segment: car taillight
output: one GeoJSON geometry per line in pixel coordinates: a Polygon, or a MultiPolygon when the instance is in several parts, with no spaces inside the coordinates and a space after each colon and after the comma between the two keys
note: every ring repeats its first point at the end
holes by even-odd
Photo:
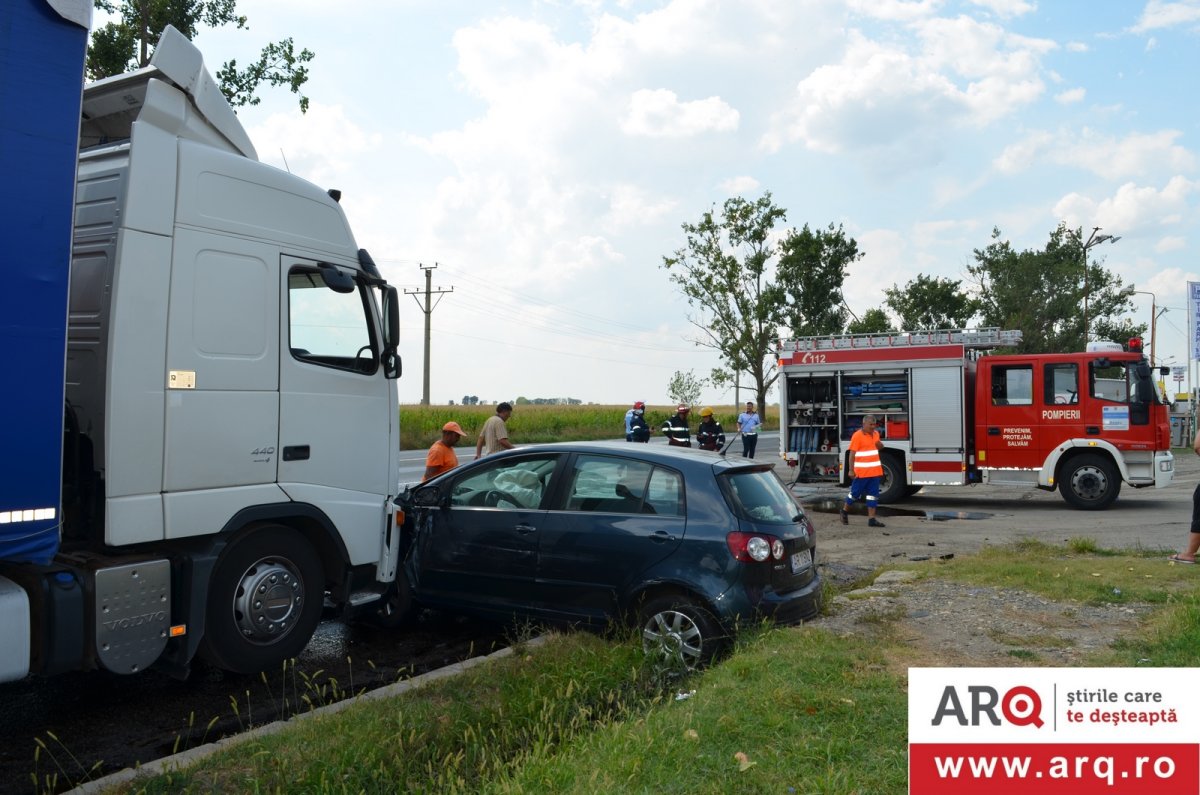
{"type": "Polygon", "coordinates": [[[782,559],[784,552],[784,546],[781,540],[770,536],[738,532],[732,532],[727,535],[727,545],[735,559],[742,562],[762,562],[772,557],[777,560],[782,559]]]}

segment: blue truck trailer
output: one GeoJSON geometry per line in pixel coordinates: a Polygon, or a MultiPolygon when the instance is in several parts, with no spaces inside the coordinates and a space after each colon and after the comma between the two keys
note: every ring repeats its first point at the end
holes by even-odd
{"type": "Polygon", "coordinates": [[[392,499],[398,489],[398,301],[367,252],[357,246],[336,192],[265,164],[190,41],[168,26],[144,69],[83,85],[91,0],[6,0],[0,4],[0,156],[11,179],[0,216],[6,248],[0,304],[4,420],[0,427],[0,682],[65,671],[99,669],[130,674],[154,665],[183,676],[198,655],[229,671],[251,672],[273,667],[305,647],[322,615],[392,613],[405,592],[397,583],[399,536],[392,499]]]}

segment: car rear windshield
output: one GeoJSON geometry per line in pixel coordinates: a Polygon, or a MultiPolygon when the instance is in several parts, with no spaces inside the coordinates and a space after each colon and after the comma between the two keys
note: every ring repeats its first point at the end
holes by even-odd
{"type": "Polygon", "coordinates": [[[742,470],[723,475],[720,479],[725,497],[732,511],[740,517],[756,522],[776,524],[791,524],[802,511],[797,503],[772,470],[742,470]]]}

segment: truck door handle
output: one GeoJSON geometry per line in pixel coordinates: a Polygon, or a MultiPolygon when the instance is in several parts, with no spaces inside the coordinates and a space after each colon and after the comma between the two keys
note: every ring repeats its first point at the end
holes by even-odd
{"type": "Polygon", "coordinates": [[[650,539],[657,543],[669,542],[675,540],[673,535],[664,530],[658,530],[651,534],[650,539]]]}
{"type": "Polygon", "coordinates": [[[1000,427],[989,427],[987,432],[989,436],[1000,436],[1000,427]]]}
{"type": "Polygon", "coordinates": [[[1091,435],[1099,435],[1101,431],[1098,426],[1086,426],[1085,430],[1086,434],[1091,435]]]}
{"type": "Polygon", "coordinates": [[[310,445],[296,445],[294,446],[284,446],[282,452],[282,461],[308,460],[310,457],[310,445]]]}
{"type": "Polygon", "coordinates": [[[527,535],[536,531],[535,527],[531,525],[522,523],[515,525],[515,529],[518,534],[527,535]]]}

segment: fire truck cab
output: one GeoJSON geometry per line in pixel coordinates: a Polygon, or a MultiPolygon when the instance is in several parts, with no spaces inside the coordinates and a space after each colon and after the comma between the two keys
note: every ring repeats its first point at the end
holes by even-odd
{"type": "Polygon", "coordinates": [[[1087,352],[1067,354],[986,355],[989,350],[1018,344],[1021,332],[990,329],[834,336],[781,340],[778,349],[784,424],[784,456],[797,470],[797,480],[846,483],[848,442],[867,414],[876,415],[885,444],[880,503],[894,502],[926,485],[1005,484],[1058,490],[1068,504],[1079,509],[1104,509],[1117,498],[1123,483],[1135,488],[1168,486],[1174,475],[1167,408],[1137,339],[1125,350],[1115,343],[1093,344],[1087,352]]]}

